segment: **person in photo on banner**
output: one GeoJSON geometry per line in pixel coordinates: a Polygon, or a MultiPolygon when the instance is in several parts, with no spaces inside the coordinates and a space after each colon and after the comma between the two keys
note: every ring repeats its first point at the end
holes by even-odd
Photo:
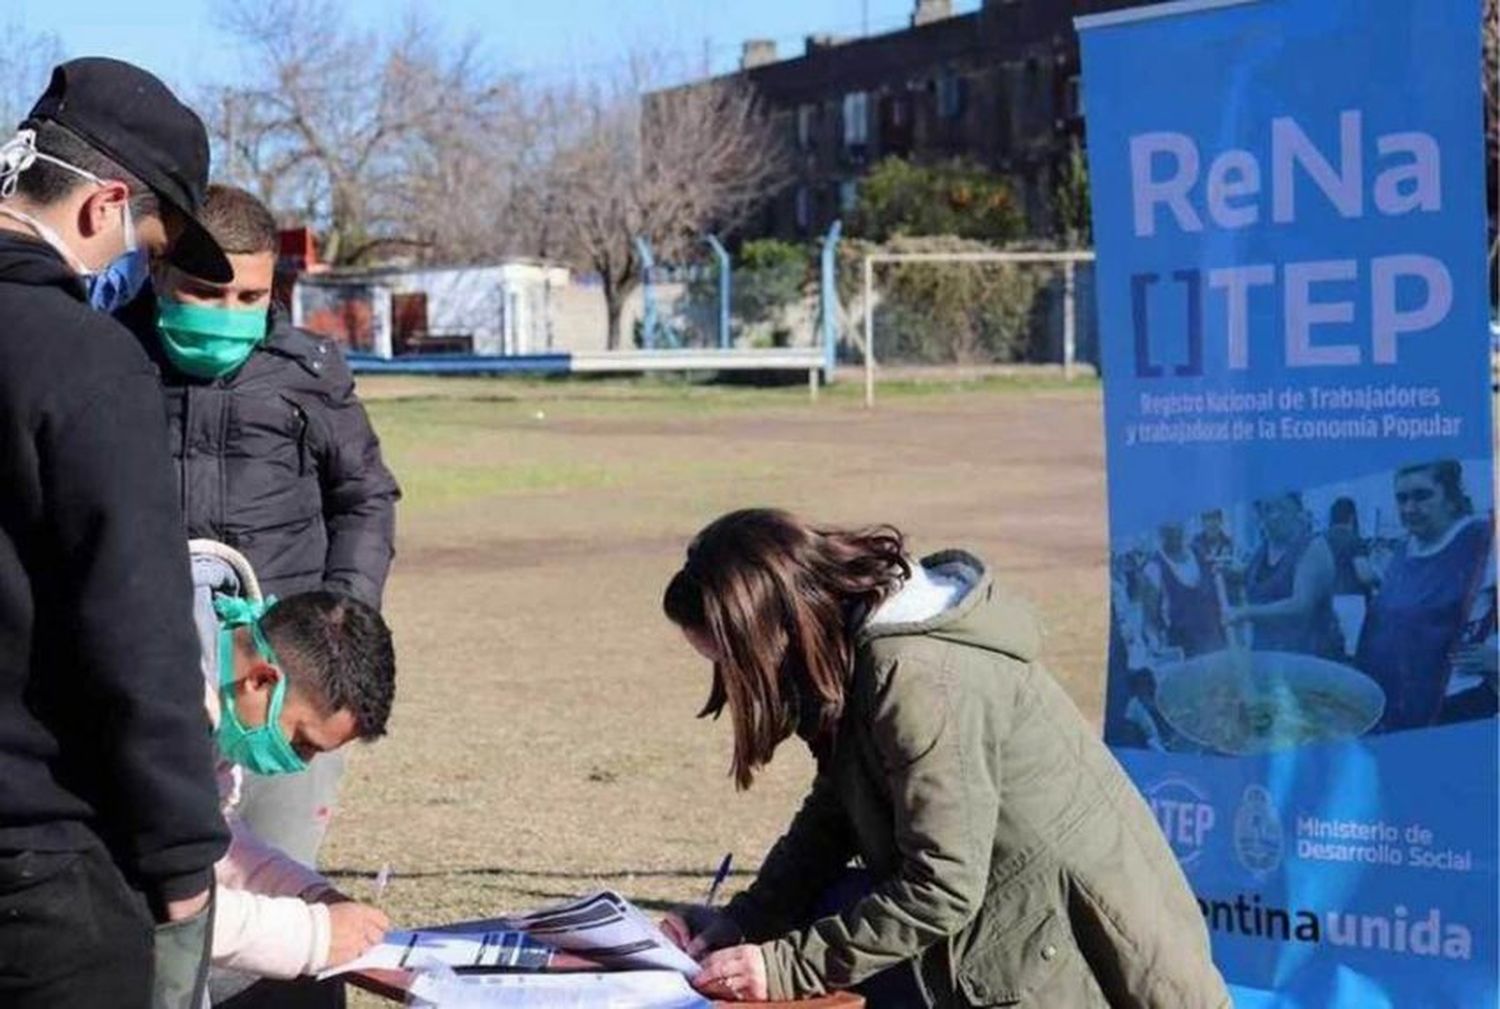
{"type": "Polygon", "coordinates": [[[1231,623],[1251,628],[1251,644],[1255,650],[1289,652],[1335,659],[1342,654],[1332,602],[1335,570],[1334,559],[1326,541],[1315,534],[1299,493],[1287,492],[1255,502],[1262,538],[1242,575],[1244,604],[1230,607],[1227,616],[1231,623]]]}
{"type": "MultiPolygon", "coordinates": [[[[1463,483],[1463,466],[1456,460],[1446,459],[1404,467],[1394,475],[1394,495],[1401,524],[1408,536],[1379,562],[1380,583],[1370,605],[1355,664],[1383,687],[1387,709],[1379,727],[1386,732],[1436,725],[1441,714],[1465,624],[1490,581],[1486,568],[1492,541],[1492,517],[1476,515],[1463,483]]],[[[1473,644],[1482,649],[1488,634],[1473,644]]],[[[1465,664],[1475,665],[1473,657],[1464,657],[1465,664]]]]}
{"type": "Polygon", "coordinates": [[[664,613],[714,669],[705,715],[729,714],[734,734],[733,777],[743,789],[792,735],[810,747],[819,768],[811,792],[749,887],[724,907],[669,917],[665,930],[702,961],[699,989],[716,999],[790,999],[850,988],[866,991],[871,1007],[1010,1005],[1043,1009],[1228,1007],[1228,993],[1212,961],[1200,908],[1146,803],[1039,659],[1041,631],[1029,608],[993,579],[983,560],[953,549],[915,560],[897,529],[821,529],[779,510],[753,509],[726,514],[699,533],[664,594],[664,613]],[[833,913],[817,914],[825,896],[842,888],[855,855],[868,879],[833,913]]]}
{"type": "Polygon", "coordinates": [[[1162,637],[1169,647],[1179,649],[1188,658],[1225,648],[1224,619],[1220,607],[1214,569],[1204,556],[1188,548],[1183,526],[1179,523],[1169,523],[1159,527],[1157,552],[1146,568],[1158,596],[1159,605],[1154,615],[1163,628],[1162,637]]]}
{"type": "Polygon", "coordinates": [[[1355,654],[1371,596],[1379,580],[1370,561],[1370,545],[1361,533],[1359,514],[1356,502],[1347,496],[1336,498],[1329,508],[1328,522],[1324,537],[1334,562],[1333,605],[1345,656],[1351,657],[1355,654]]]}

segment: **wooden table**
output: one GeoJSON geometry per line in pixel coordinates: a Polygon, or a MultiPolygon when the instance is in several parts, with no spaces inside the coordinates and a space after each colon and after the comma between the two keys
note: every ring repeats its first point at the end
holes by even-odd
{"type": "MultiPolygon", "coordinates": [[[[370,971],[343,975],[345,982],[396,1002],[405,1003],[410,983],[415,976],[413,972],[399,971],[370,971]]],[[[837,993],[826,997],[794,1002],[756,1003],[734,1002],[713,1002],[714,1006],[722,1008],[752,1006],[758,1009],[863,1009],[865,1003],[861,997],[848,993],[837,993]]]]}

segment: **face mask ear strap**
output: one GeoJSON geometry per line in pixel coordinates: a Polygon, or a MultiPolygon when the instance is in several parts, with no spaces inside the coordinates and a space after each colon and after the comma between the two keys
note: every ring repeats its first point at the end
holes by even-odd
{"type": "Polygon", "coordinates": [[[18,186],[20,174],[32,166],[39,155],[35,147],[35,130],[20,130],[9,140],[0,146],[0,199],[7,199],[14,195],[18,186]]]}
{"type": "Polygon", "coordinates": [[[130,202],[131,198],[127,188],[126,198],[122,208],[123,216],[123,227],[124,249],[126,253],[134,252],[138,248],[134,220],[130,202]]]}
{"type": "Polygon", "coordinates": [[[20,174],[32,167],[37,160],[45,161],[102,186],[106,182],[95,174],[40,151],[36,149],[36,131],[31,129],[20,129],[0,147],[0,199],[10,198],[16,192],[20,174]]]}

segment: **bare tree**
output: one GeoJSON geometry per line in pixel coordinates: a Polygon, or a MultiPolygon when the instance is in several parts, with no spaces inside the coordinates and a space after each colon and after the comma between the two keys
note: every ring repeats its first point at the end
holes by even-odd
{"type": "Polygon", "coordinates": [[[444,180],[432,178],[438,168],[451,173],[488,162],[469,140],[500,118],[507,88],[488,74],[473,40],[450,47],[415,8],[391,38],[350,29],[338,0],[225,0],[218,13],[222,25],[244,48],[250,68],[250,85],[214,88],[201,102],[218,148],[220,175],[254,191],[275,208],[323,224],[326,258],[335,263],[358,264],[389,253],[419,254],[431,251],[444,221],[431,195],[443,191],[444,180]]]}
{"type": "Polygon", "coordinates": [[[58,36],[51,32],[30,31],[18,18],[13,17],[0,23],[0,132],[6,133],[20,122],[47,85],[51,69],[63,60],[63,49],[58,36]]]}
{"type": "Polygon", "coordinates": [[[624,301],[641,282],[641,265],[633,244],[637,236],[649,240],[664,261],[678,257],[710,227],[732,229],[782,183],[787,162],[782,145],[754,93],[743,82],[720,80],[651,93],[643,84],[642,61],[635,61],[637,69],[624,86],[562,89],[544,98],[539,117],[551,158],[536,181],[543,198],[532,201],[540,223],[540,253],[557,253],[598,275],[606,302],[609,349],[620,348],[624,301]]]}

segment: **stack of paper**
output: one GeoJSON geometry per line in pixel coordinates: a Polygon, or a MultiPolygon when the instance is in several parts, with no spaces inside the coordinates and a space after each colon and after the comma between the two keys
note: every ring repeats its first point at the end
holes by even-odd
{"type": "Polygon", "coordinates": [[[361,970],[420,970],[434,964],[467,971],[545,970],[554,950],[567,951],[607,969],[669,971],[691,978],[699,972],[699,965],[678,948],[638,909],[613,891],[601,891],[577,901],[514,918],[477,923],[471,930],[458,926],[412,931],[394,931],[359,958],[324,972],[320,978],[361,970]]]}
{"type": "Polygon", "coordinates": [[[411,1005],[442,1009],[708,1009],[710,1003],[691,989],[681,974],[669,971],[635,971],[631,972],[592,974],[522,974],[471,976],[457,976],[451,972],[422,974],[411,988],[411,1005]]]}
{"type": "Polygon", "coordinates": [[[668,939],[652,921],[626,899],[611,891],[601,891],[572,903],[540,911],[511,920],[514,925],[532,939],[559,949],[579,954],[606,966],[637,969],[659,969],[675,971],[689,977],[697,976],[699,965],[668,939]]]}

